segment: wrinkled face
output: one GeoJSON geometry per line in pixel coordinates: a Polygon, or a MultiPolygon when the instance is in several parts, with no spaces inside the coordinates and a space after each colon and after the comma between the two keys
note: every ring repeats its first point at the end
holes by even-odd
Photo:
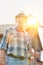
{"type": "Polygon", "coordinates": [[[16,20],[17,24],[22,27],[23,27],[25,22],[26,22],[26,18],[24,17],[17,17],[16,20]]]}

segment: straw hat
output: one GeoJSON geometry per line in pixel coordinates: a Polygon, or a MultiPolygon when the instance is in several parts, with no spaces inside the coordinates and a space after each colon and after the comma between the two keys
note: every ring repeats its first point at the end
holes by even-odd
{"type": "Polygon", "coordinates": [[[27,19],[27,16],[23,13],[25,12],[20,12],[19,14],[14,17],[16,18],[23,17],[27,19]]]}

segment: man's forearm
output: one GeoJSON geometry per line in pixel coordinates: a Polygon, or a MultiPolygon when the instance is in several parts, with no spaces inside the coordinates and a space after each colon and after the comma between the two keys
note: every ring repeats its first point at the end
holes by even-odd
{"type": "Polygon", "coordinates": [[[4,49],[0,49],[0,65],[6,65],[6,61],[5,56],[6,56],[5,51],[4,49]]]}

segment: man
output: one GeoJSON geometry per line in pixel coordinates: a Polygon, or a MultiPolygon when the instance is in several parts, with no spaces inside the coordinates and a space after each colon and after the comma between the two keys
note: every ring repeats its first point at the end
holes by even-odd
{"type": "Polygon", "coordinates": [[[1,50],[5,51],[6,55],[6,65],[28,65],[28,51],[34,55],[34,51],[31,46],[31,42],[32,43],[30,35],[26,32],[25,33],[24,26],[25,21],[26,23],[27,17],[24,13],[19,13],[16,17],[15,15],[15,20],[17,24],[17,27],[14,26],[14,28],[10,28],[6,30],[3,36],[1,44],[1,50]]]}

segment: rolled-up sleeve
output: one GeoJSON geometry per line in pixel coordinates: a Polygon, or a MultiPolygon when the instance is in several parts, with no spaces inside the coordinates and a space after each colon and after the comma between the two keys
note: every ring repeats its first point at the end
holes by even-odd
{"type": "Polygon", "coordinates": [[[6,51],[6,35],[7,31],[6,29],[3,35],[0,47],[0,49],[5,49],[6,51]]]}

